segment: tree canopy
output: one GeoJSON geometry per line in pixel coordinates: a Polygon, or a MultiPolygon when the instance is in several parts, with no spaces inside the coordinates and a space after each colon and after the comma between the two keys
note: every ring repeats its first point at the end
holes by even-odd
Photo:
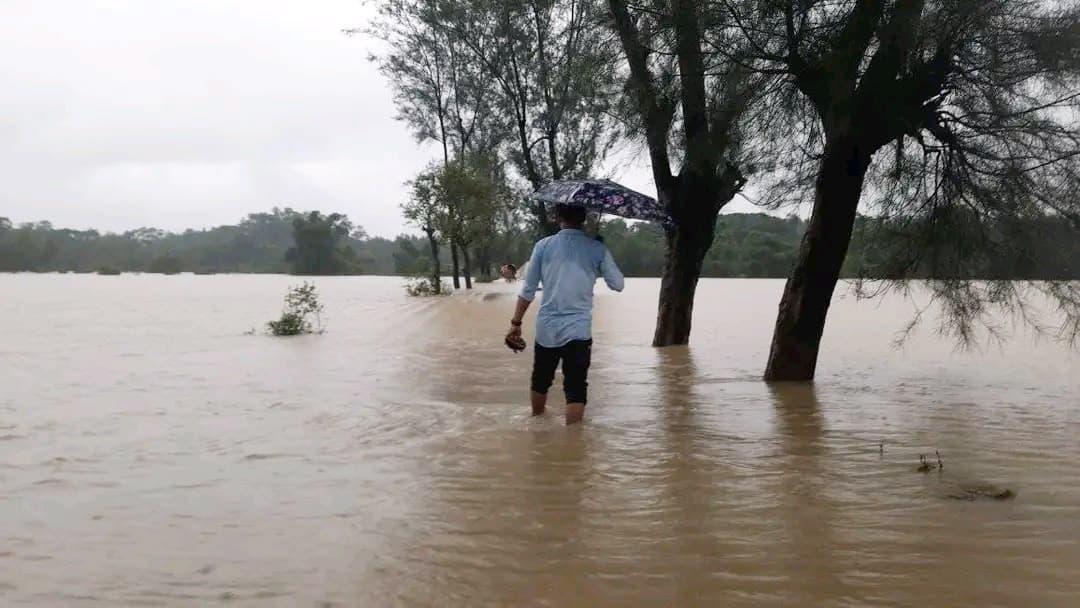
{"type": "Polygon", "coordinates": [[[323,275],[354,274],[359,268],[356,252],[347,241],[350,237],[354,240],[361,240],[365,235],[362,229],[355,228],[346,216],[335,213],[325,216],[317,211],[312,211],[307,214],[293,218],[292,222],[294,246],[286,251],[286,261],[290,262],[292,273],[300,275],[323,275]]]}
{"type": "MultiPolygon", "coordinates": [[[[393,88],[399,117],[411,127],[418,139],[441,142],[445,165],[454,156],[477,154],[492,156],[515,170],[512,179],[525,182],[534,190],[553,179],[591,176],[614,142],[611,109],[618,82],[601,3],[596,0],[517,0],[509,2],[486,0],[379,0],[379,22],[364,31],[386,43],[386,51],[373,56],[393,88]]],[[[541,234],[554,229],[542,204],[530,206],[532,225],[541,234]]]]}
{"type": "MultiPolygon", "coordinates": [[[[774,117],[771,134],[759,141],[781,152],[766,191],[774,205],[813,199],[813,212],[781,305],[766,377],[778,380],[812,379],[829,303],[843,267],[859,209],[882,220],[874,225],[887,232],[889,249],[878,257],[877,273],[902,279],[923,275],[946,277],[967,275],[990,259],[1023,257],[1017,237],[1049,213],[1080,227],[1080,136],[1076,127],[1080,112],[1080,3],[1033,0],[857,0],[826,2],[797,0],[731,1],[718,5],[752,51],[737,58],[746,69],[775,77],[776,88],[760,102],[774,117]]],[[[929,284],[948,314],[943,328],[965,341],[990,306],[1015,311],[1024,307],[1025,294],[1040,291],[1052,297],[1069,319],[1080,320],[1080,290],[1075,285],[958,283],[945,279],[929,284]]]]}

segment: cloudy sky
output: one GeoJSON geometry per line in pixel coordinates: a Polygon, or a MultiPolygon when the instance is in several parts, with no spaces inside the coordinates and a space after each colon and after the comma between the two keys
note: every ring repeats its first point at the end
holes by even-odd
{"type": "MultiPolygon", "coordinates": [[[[58,226],[119,231],[147,225],[174,230],[234,223],[247,213],[279,206],[344,212],[373,234],[390,236],[405,229],[397,208],[407,194],[403,184],[432,158],[436,150],[417,144],[403,125],[395,121],[391,94],[382,77],[367,60],[373,41],[343,36],[340,29],[365,25],[372,10],[361,0],[0,0],[0,214],[17,222],[49,220],[58,226]]],[[[642,160],[613,166],[615,176],[631,187],[655,193],[642,160]]]]}

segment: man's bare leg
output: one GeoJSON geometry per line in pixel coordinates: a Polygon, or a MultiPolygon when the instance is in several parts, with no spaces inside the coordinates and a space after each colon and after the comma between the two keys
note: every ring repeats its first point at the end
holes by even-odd
{"type": "Polygon", "coordinates": [[[581,403],[568,403],[565,416],[566,422],[568,426],[582,421],[585,409],[585,404],[581,403]]]}
{"type": "Polygon", "coordinates": [[[533,391],[530,394],[530,398],[533,416],[537,416],[541,415],[545,412],[546,406],[547,395],[533,391]]]}

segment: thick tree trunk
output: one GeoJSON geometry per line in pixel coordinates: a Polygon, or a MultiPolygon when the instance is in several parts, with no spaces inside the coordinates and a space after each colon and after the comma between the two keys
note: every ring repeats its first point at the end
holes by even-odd
{"type": "Polygon", "coordinates": [[[705,253],[711,244],[715,222],[715,216],[712,222],[705,222],[701,225],[689,225],[673,227],[668,230],[666,260],[661,282],[658,316],[652,345],[658,347],[688,344],[691,330],[694,299],[705,253]]]}
{"type": "Polygon", "coordinates": [[[463,261],[463,276],[467,290],[471,290],[473,288],[472,281],[472,271],[470,258],[469,247],[467,244],[462,244],[461,250],[463,261]]]}
{"type": "Polygon", "coordinates": [[[782,297],[765,375],[766,381],[810,381],[814,378],[819,349],[828,310],[850,242],[868,161],[853,145],[827,145],[817,178],[813,213],[802,240],[797,260],[782,297]]]}
{"type": "Polygon", "coordinates": [[[677,188],[667,196],[672,210],[679,210],[676,225],[667,228],[665,265],[661,280],[657,322],[652,346],[659,347],[688,344],[692,323],[693,304],[704,258],[713,242],[717,214],[722,206],[717,199],[722,198],[725,204],[738,188],[733,181],[722,185],[721,193],[690,176],[683,175],[677,188]]]}
{"type": "Polygon", "coordinates": [[[459,271],[460,273],[458,250],[458,245],[455,240],[451,239],[450,244],[451,250],[452,272],[452,280],[454,289],[460,289],[459,271]]]}
{"type": "Polygon", "coordinates": [[[437,295],[441,293],[441,264],[439,258],[439,244],[434,234],[434,230],[425,230],[429,242],[432,258],[432,269],[431,271],[432,287],[437,295]]]}
{"type": "Polygon", "coordinates": [[[676,214],[676,225],[667,229],[665,266],[661,279],[658,314],[653,343],[657,347],[688,344],[691,330],[693,307],[697,284],[701,274],[704,259],[713,243],[717,217],[721,208],[732,199],[743,185],[742,176],[733,170],[717,177],[703,178],[685,174],[679,177],[674,189],[665,193],[664,198],[676,214]]]}

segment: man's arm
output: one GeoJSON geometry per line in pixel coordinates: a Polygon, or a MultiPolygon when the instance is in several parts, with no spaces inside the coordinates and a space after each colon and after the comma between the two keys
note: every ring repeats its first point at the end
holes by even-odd
{"type": "Polygon", "coordinates": [[[623,291],[625,282],[624,277],[621,271],[618,267],[610,251],[605,247],[603,259],[600,270],[607,286],[612,290],[618,292],[623,291]]]}
{"type": "Polygon", "coordinates": [[[542,250],[538,242],[534,247],[527,265],[526,274],[522,288],[516,303],[514,315],[511,320],[511,328],[507,336],[520,336],[523,318],[526,312],[534,298],[540,282],[542,259],[542,250]]]}
{"type": "Polygon", "coordinates": [[[536,291],[538,290],[541,278],[542,254],[542,248],[539,242],[534,247],[527,264],[526,272],[521,290],[519,296],[522,299],[531,302],[535,297],[536,291]]]}
{"type": "Polygon", "coordinates": [[[519,296],[517,300],[514,314],[511,321],[512,326],[516,328],[520,331],[521,324],[524,316],[531,303],[532,302],[519,296]]]}

